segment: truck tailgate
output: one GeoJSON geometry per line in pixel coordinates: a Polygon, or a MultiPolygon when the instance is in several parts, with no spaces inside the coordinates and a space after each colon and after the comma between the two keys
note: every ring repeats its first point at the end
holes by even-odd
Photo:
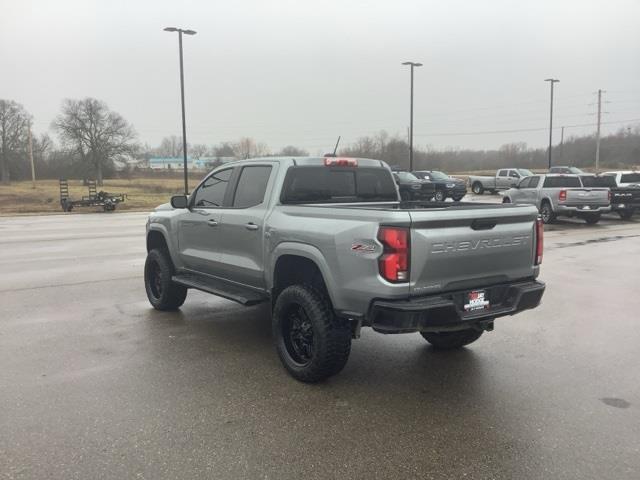
{"type": "Polygon", "coordinates": [[[455,211],[426,212],[410,211],[411,223],[410,295],[414,296],[425,295],[446,291],[477,288],[534,276],[535,222],[539,212],[533,206],[515,206],[507,209],[498,206],[455,211]]]}
{"type": "Polygon", "coordinates": [[[604,206],[609,205],[609,188],[571,188],[566,190],[567,194],[566,201],[559,203],[570,206],[579,206],[583,205],[596,206],[604,206]]]}

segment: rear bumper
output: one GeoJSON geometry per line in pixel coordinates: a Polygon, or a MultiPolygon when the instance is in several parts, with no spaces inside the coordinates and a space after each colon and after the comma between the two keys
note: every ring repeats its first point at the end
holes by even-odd
{"type": "Polygon", "coordinates": [[[490,307],[482,310],[465,311],[463,306],[466,300],[468,290],[398,301],[376,300],[372,302],[366,324],[383,333],[404,333],[422,331],[452,330],[466,328],[473,324],[487,323],[498,317],[515,314],[524,310],[535,308],[539,305],[545,289],[545,284],[535,280],[490,286],[482,289],[490,302],[490,307]]]}
{"type": "Polygon", "coordinates": [[[629,210],[636,210],[640,209],[640,203],[628,202],[622,202],[618,203],[612,203],[611,205],[611,209],[612,211],[629,210]]]}
{"type": "Polygon", "coordinates": [[[604,213],[611,211],[611,206],[609,205],[604,206],[600,205],[590,205],[587,204],[583,205],[558,205],[556,208],[556,214],[563,214],[568,213],[577,214],[604,213]]]}

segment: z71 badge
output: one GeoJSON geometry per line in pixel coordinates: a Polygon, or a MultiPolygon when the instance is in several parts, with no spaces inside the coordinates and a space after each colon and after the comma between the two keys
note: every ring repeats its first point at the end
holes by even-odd
{"type": "Polygon", "coordinates": [[[352,251],[360,253],[370,253],[375,252],[376,248],[375,244],[371,243],[357,242],[357,241],[352,243],[351,248],[352,251]]]}

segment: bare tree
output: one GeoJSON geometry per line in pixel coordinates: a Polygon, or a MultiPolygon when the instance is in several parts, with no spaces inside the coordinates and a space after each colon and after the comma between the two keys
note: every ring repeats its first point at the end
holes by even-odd
{"type": "Polygon", "coordinates": [[[233,148],[234,154],[237,158],[241,159],[245,159],[257,157],[267,155],[269,151],[267,146],[263,143],[256,143],[254,139],[247,137],[242,137],[239,141],[233,144],[233,148]]]}
{"type": "Polygon", "coordinates": [[[182,157],[183,153],[183,144],[181,136],[171,135],[173,136],[164,137],[161,142],[160,146],[156,149],[155,153],[160,156],[173,158],[182,157]]]}
{"type": "Polygon", "coordinates": [[[203,144],[195,144],[192,146],[188,147],[188,153],[197,159],[207,156],[209,149],[207,145],[203,144]]]}
{"type": "Polygon", "coordinates": [[[4,100],[0,99],[0,168],[1,182],[7,185],[10,181],[10,161],[18,158],[25,148],[27,140],[27,135],[31,117],[23,106],[11,100],[4,100]]]}
{"type": "Polygon", "coordinates": [[[136,147],[134,143],[136,136],[134,129],[122,116],[115,112],[109,110],[108,106],[103,102],[93,98],[86,98],[82,100],[67,99],[63,103],[62,112],[54,121],[53,126],[59,133],[64,144],[78,154],[82,161],[90,163],[95,169],[98,185],[103,185],[103,169],[115,156],[134,153],[136,147]]]}
{"type": "Polygon", "coordinates": [[[295,146],[289,145],[290,146],[286,146],[278,153],[275,155],[282,156],[293,156],[291,157],[300,156],[308,156],[309,154],[308,152],[295,146]]]}

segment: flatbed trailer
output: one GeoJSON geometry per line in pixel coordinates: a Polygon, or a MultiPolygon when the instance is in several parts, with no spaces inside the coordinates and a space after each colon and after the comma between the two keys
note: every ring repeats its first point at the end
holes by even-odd
{"type": "Polygon", "coordinates": [[[69,193],[68,179],[60,179],[59,183],[60,189],[60,203],[63,211],[70,212],[76,207],[91,207],[93,206],[102,207],[105,212],[114,211],[118,204],[126,201],[126,194],[119,193],[115,194],[102,191],[97,192],[97,185],[95,180],[87,180],[88,192],[88,196],[84,196],[78,200],[73,200],[69,193]]]}

